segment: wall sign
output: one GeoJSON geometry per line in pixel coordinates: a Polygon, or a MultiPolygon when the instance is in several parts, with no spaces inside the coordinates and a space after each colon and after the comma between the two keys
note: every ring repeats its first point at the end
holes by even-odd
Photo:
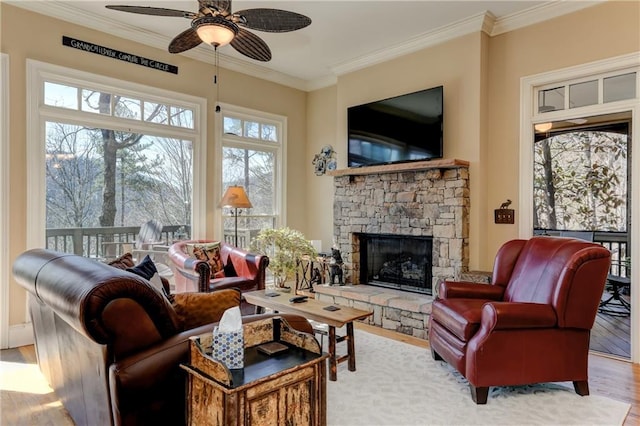
{"type": "Polygon", "coordinates": [[[136,55],[120,51],[69,37],[63,35],[62,44],[66,46],[103,56],[112,58],[150,68],[174,74],[178,74],[178,66],[168,64],[136,55]]]}

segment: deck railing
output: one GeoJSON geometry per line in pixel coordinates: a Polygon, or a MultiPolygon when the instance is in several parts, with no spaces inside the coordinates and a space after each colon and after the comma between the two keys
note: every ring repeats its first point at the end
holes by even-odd
{"type": "MultiPolygon", "coordinates": [[[[71,253],[83,256],[104,259],[114,258],[121,253],[115,251],[116,245],[103,243],[128,243],[133,245],[140,231],[140,226],[133,226],[129,227],[107,227],[85,228],[46,228],[46,248],[62,252],[71,253]]],[[[170,244],[175,241],[188,239],[191,233],[189,225],[165,225],[162,230],[160,241],[170,244]]],[[[248,229],[238,228],[238,247],[248,249],[252,240],[258,235],[261,229],[248,229]]],[[[224,229],[224,241],[229,244],[234,245],[235,241],[235,229],[224,229]]]]}
{"type": "MultiPolygon", "coordinates": [[[[135,226],[131,227],[107,227],[85,228],[50,228],[46,229],[46,248],[62,252],[72,253],[86,257],[101,258],[106,258],[113,257],[114,253],[108,253],[109,246],[113,247],[113,244],[102,244],[108,242],[129,243],[133,245],[137,237],[140,230],[140,226],[135,226]]],[[[187,238],[190,234],[190,226],[186,225],[168,225],[163,227],[160,241],[170,242],[187,238]]]]}

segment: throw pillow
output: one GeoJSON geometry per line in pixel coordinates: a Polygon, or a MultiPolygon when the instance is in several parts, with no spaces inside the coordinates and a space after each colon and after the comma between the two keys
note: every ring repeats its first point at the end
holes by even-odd
{"type": "Polygon", "coordinates": [[[206,261],[210,265],[212,277],[219,271],[223,270],[224,266],[222,262],[221,251],[221,246],[220,242],[211,242],[213,243],[199,244],[193,244],[192,255],[197,259],[206,261]]]}
{"type": "Polygon", "coordinates": [[[211,292],[212,293],[179,293],[175,295],[175,299],[174,308],[185,330],[214,322],[219,322],[225,310],[231,307],[240,306],[241,300],[241,295],[239,290],[225,289],[211,292]]]}
{"type": "Polygon", "coordinates": [[[150,280],[154,274],[157,274],[157,269],[155,265],[149,255],[146,255],[144,259],[137,265],[133,267],[127,269],[127,271],[131,272],[144,278],[147,280],[150,280]]]}
{"type": "Polygon", "coordinates": [[[144,259],[137,265],[130,268],[126,268],[126,270],[142,277],[149,281],[154,288],[155,288],[171,302],[173,302],[173,298],[162,281],[161,277],[159,275],[156,267],[149,255],[146,255],[144,259]]]}
{"type": "Polygon", "coordinates": [[[125,269],[136,266],[133,260],[132,253],[126,253],[107,264],[109,264],[109,265],[119,269],[125,269]]]}
{"type": "Polygon", "coordinates": [[[233,277],[237,276],[237,274],[233,264],[230,258],[229,259],[228,257],[227,262],[224,266],[224,272],[226,277],[233,277]]]}

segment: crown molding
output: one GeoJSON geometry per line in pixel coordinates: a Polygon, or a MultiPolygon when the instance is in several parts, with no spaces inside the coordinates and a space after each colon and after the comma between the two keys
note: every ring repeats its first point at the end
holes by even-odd
{"type": "MultiPolygon", "coordinates": [[[[609,0],[592,0],[580,1],[556,0],[497,19],[489,12],[484,12],[420,35],[388,48],[378,50],[351,60],[333,65],[330,69],[332,75],[310,80],[305,80],[247,61],[219,53],[219,63],[224,68],[251,76],[305,91],[316,90],[336,84],[338,76],[403,56],[462,36],[481,31],[492,37],[603,3],[609,0]]],[[[90,28],[165,51],[171,39],[167,37],[113,20],[100,17],[84,12],[66,3],[54,1],[38,1],[38,12],[71,23],[88,26],[80,23],[91,22],[90,28]]],[[[213,50],[207,46],[203,45],[180,54],[192,59],[215,65],[215,56],[213,50]]],[[[30,3],[19,0],[1,0],[9,4],[29,10],[30,3]]]]}
{"type": "Polygon", "coordinates": [[[411,39],[405,42],[361,56],[353,60],[346,61],[335,65],[330,68],[333,73],[339,76],[348,73],[390,60],[408,54],[472,33],[480,31],[484,31],[487,26],[492,27],[493,15],[487,12],[484,12],[470,17],[425,33],[411,39]]]}
{"type": "Polygon", "coordinates": [[[523,11],[511,14],[497,20],[492,31],[488,34],[495,36],[522,28],[571,13],[608,1],[609,0],[597,0],[575,1],[559,0],[532,7],[523,11]]]}
{"type": "Polygon", "coordinates": [[[547,3],[497,19],[489,12],[481,13],[423,34],[400,44],[365,55],[358,58],[335,65],[330,70],[336,74],[340,75],[361,69],[436,45],[471,33],[481,31],[491,36],[495,36],[501,34],[571,13],[605,2],[606,0],[572,1],[561,0],[547,3]]]}

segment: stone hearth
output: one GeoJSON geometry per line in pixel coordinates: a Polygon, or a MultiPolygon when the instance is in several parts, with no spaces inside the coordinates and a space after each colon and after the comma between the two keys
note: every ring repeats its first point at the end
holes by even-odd
{"type": "Polygon", "coordinates": [[[366,285],[333,286],[325,284],[314,285],[315,298],[324,302],[351,307],[372,312],[374,314],[362,321],[385,329],[392,330],[423,339],[427,339],[427,330],[431,307],[432,297],[415,293],[366,285]]]}

